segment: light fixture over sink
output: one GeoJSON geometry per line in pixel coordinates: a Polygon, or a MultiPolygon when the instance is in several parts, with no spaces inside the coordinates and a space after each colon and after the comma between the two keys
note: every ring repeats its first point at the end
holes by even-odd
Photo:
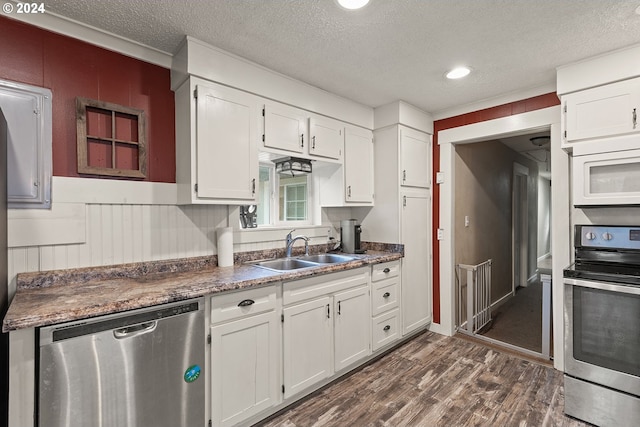
{"type": "Polygon", "coordinates": [[[312,165],[310,160],[306,159],[291,157],[287,157],[274,160],[276,173],[283,175],[297,176],[307,174],[312,172],[312,165]]]}

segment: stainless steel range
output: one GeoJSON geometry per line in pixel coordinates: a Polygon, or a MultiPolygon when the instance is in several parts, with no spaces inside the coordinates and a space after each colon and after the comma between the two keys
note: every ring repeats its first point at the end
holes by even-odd
{"type": "Polygon", "coordinates": [[[628,426],[640,424],[640,227],[577,225],[575,229],[575,263],[564,271],[565,315],[565,414],[602,426],[628,426]]]}

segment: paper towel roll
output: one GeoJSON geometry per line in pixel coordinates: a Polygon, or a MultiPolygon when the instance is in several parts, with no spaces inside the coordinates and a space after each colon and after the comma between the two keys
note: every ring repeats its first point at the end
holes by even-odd
{"type": "Polygon", "coordinates": [[[217,246],[218,266],[222,267],[233,266],[233,231],[232,227],[224,227],[216,229],[217,235],[217,246]]]}

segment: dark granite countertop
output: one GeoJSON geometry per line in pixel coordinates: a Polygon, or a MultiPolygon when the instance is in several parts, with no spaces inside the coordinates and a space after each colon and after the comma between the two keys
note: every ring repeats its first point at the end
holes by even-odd
{"type": "Polygon", "coordinates": [[[360,267],[400,259],[403,255],[403,246],[370,243],[364,246],[368,253],[356,255],[357,259],[345,263],[324,265],[281,273],[241,263],[252,259],[273,258],[281,255],[272,251],[236,254],[235,258],[236,264],[230,267],[217,267],[217,260],[215,256],[99,267],[19,274],[17,280],[17,290],[3,322],[3,332],[44,326],[178,301],[229,291],[244,289],[360,267]]]}

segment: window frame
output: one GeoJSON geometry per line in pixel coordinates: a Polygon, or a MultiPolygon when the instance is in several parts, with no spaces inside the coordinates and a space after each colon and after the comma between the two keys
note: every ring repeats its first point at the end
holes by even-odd
{"type": "MultiPolygon", "coordinates": [[[[268,192],[270,196],[269,205],[269,212],[270,224],[258,224],[255,229],[282,228],[293,228],[299,226],[306,226],[313,225],[313,219],[312,215],[313,211],[312,182],[310,174],[305,174],[306,182],[306,220],[280,220],[280,208],[279,204],[280,190],[280,178],[279,174],[275,172],[275,165],[272,163],[260,162],[259,167],[267,167],[269,170],[269,179],[270,191],[268,192]]],[[[259,209],[261,204],[256,203],[259,209]]],[[[242,230],[248,230],[248,228],[242,230]]]]}

